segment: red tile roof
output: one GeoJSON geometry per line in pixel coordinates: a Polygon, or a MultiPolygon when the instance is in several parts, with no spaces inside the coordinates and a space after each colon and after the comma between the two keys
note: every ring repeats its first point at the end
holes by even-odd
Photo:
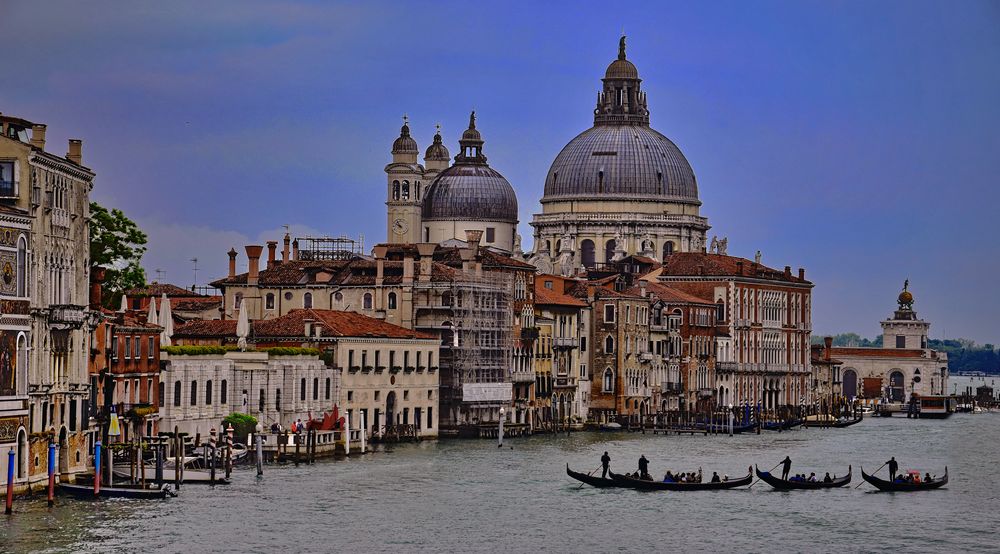
{"type": "Polygon", "coordinates": [[[172,311],[201,311],[221,307],[223,296],[201,296],[203,297],[181,298],[170,298],[171,304],[172,311]]]}
{"type": "Polygon", "coordinates": [[[174,330],[173,338],[204,338],[235,337],[237,324],[237,320],[195,320],[177,326],[174,330]]]}
{"type": "Polygon", "coordinates": [[[205,297],[201,294],[169,283],[162,283],[152,282],[145,286],[133,288],[124,293],[130,298],[135,297],[150,297],[148,296],[160,297],[165,293],[168,298],[181,297],[205,297]]]}
{"type": "Polygon", "coordinates": [[[322,324],[322,337],[365,337],[419,339],[435,339],[434,335],[408,329],[357,313],[337,310],[295,309],[281,317],[269,320],[258,320],[253,323],[255,336],[260,337],[304,337],[305,319],[312,319],[315,323],[322,324]]]}
{"type": "MultiPolygon", "coordinates": [[[[658,282],[647,282],[646,286],[647,294],[668,303],[688,303],[714,305],[711,299],[702,298],[666,285],[658,282]]],[[[636,295],[641,295],[641,287],[636,286],[630,289],[626,292],[636,295]]]]}
{"type": "Polygon", "coordinates": [[[893,349],[874,347],[865,348],[863,347],[831,347],[831,355],[846,356],[872,357],[895,358],[919,358],[924,357],[924,350],[918,349],[893,349]]]}
{"type": "Polygon", "coordinates": [[[807,280],[798,278],[797,274],[785,274],[785,272],[768,267],[743,258],[724,255],[696,252],[677,252],[667,257],[663,265],[661,275],[666,276],[712,276],[731,277],[738,276],[787,282],[801,284],[813,284],[807,280]]]}
{"type": "Polygon", "coordinates": [[[547,289],[544,286],[538,287],[536,285],[534,303],[536,305],[558,305],[565,306],[582,307],[587,305],[585,302],[573,296],[567,294],[563,294],[556,291],[547,289]]]}

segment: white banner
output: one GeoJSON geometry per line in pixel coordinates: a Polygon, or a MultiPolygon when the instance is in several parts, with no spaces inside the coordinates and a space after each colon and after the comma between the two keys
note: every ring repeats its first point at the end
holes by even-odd
{"type": "Polygon", "coordinates": [[[512,398],[512,383],[467,383],[463,385],[463,402],[510,402],[512,398]]]}

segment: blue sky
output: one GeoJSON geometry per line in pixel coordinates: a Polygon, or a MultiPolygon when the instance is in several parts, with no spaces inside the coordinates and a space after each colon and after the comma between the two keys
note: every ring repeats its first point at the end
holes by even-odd
{"type": "Polygon", "coordinates": [[[0,89],[0,111],[48,124],[48,149],[63,154],[67,137],[84,138],[84,161],[98,173],[93,198],[124,210],[150,233],[149,274],[185,286],[193,281],[191,258],[199,258],[199,283],[225,274],[228,248],[278,238],[285,223],[299,234],[364,235],[367,246],[385,239],[384,168],[403,113],[409,114],[414,135],[424,149],[439,122],[451,151],[474,108],[491,165],[505,175],[518,192],[522,233],[527,248],[547,166],[566,142],[592,124],[592,108],[605,66],[613,59],[622,27],[648,96],[653,126],[678,144],[695,169],[712,234],[729,237],[729,254],[751,257],[759,248],[767,265],[803,267],[816,285],[813,315],[817,333],[849,331],[875,336],[905,277],[910,279],[920,315],[932,321],[932,335],[1000,342],[998,187],[1000,160],[1000,4],[993,2],[631,2],[609,14],[606,2],[545,3],[407,2],[392,3],[132,2],[5,2],[0,8],[0,30],[7,39],[0,66],[7,79],[0,89]]]}

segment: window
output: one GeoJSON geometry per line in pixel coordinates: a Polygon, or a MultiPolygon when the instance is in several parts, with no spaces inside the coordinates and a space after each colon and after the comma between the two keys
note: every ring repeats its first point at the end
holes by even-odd
{"type": "Polygon", "coordinates": [[[347,401],[349,402],[353,402],[354,398],[353,397],[353,391],[349,390],[347,393],[347,401]]]}
{"type": "Polygon", "coordinates": [[[485,238],[486,242],[490,243],[495,242],[495,228],[491,227],[486,227],[485,238]]]}
{"type": "Polygon", "coordinates": [[[212,381],[208,380],[206,383],[205,396],[205,405],[207,406],[212,404],[212,381]]]}
{"type": "Polygon", "coordinates": [[[371,310],[373,302],[372,301],[372,293],[365,293],[363,296],[363,309],[367,310],[371,310]]]}
{"type": "Polygon", "coordinates": [[[428,429],[433,428],[433,407],[428,407],[427,410],[427,427],[428,429]]]}
{"type": "Polygon", "coordinates": [[[224,405],[228,403],[228,399],[227,380],[223,379],[220,385],[220,404],[224,405]]]}
{"type": "Polygon", "coordinates": [[[14,176],[14,161],[4,161],[0,163],[0,196],[7,197],[14,197],[17,193],[14,176]]]}
{"type": "Polygon", "coordinates": [[[331,380],[328,376],[325,381],[325,400],[329,400],[331,396],[331,380]]]}
{"type": "Polygon", "coordinates": [[[580,340],[580,348],[581,352],[586,352],[587,346],[587,337],[581,335],[580,340]]]}
{"type": "Polygon", "coordinates": [[[130,337],[126,337],[123,339],[124,345],[124,359],[131,359],[131,342],[130,337]]]}
{"type": "Polygon", "coordinates": [[[305,402],[306,398],[306,379],[302,377],[300,384],[300,400],[305,402]]]}
{"type": "Polygon", "coordinates": [[[197,381],[192,381],[190,391],[190,406],[196,406],[197,404],[196,399],[197,401],[197,381]]]}
{"type": "Polygon", "coordinates": [[[118,349],[118,336],[113,336],[111,343],[111,358],[117,360],[119,356],[118,349]]]}
{"type": "Polygon", "coordinates": [[[905,336],[900,335],[896,335],[896,348],[901,349],[905,348],[906,347],[906,343],[905,336]]]}
{"type": "Polygon", "coordinates": [[[258,411],[263,412],[265,408],[266,396],[265,389],[259,389],[259,406],[258,411]]]}
{"type": "Polygon", "coordinates": [[[165,401],[165,384],[161,381],[158,386],[158,406],[163,406],[165,401]]]}
{"type": "Polygon", "coordinates": [[[602,385],[602,392],[614,392],[614,381],[613,372],[610,368],[606,368],[603,374],[602,385]]]}
{"type": "Polygon", "coordinates": [[[140,355],[141,347],[141,336],[136,336],[133,341],[134,345],[134,353],[135,359],[141,359],[141,353],[140,355]]]}
{"type": "Polygon", "coordinates": [[[313,400],[318,400],[319,388],[319,380],[318,378],[314,378],[313,385],[313,394],[312,396],[313,400]]]}
{"type": "Polygon", "coordinates": [[[265,309],[274,309],[275,302],[275,297],[273,293],[267,293],[265,297],[265,309]]]}
{"type": "Polygon", "coordinates": [[[151,335],[148,339],[148,348],[147,357],[150,359],[154,359],[155,343],[155,337],[151,335]]]}
{"type": "Polygon", "coordinates": [[[234,309],[240,309],[242,304],[243,294],[241,293],[236,293],[234,297],[234,309]]]}
{"type": "Polygon", "coordinates": [[[674,252],[674,245],[672,241],[668,241],[663,244],[663,250],[662,248],[663,256],[664,260],[674,252]]]}
{"type": "Polygon", "coordinates": [[[441,294],[441,300],[442,306],[452,306],[452,296],[450,292],[447,291],[441,294]]]}
{"type": "Polygon", "coordinates": [[[606,354],[613,354],[615,349],[615,342],[612,336],[608,335],[605,340],[604,349],[606,354]]]}
{"type": "Polygon", "coordinates": [[[312,294],[308,292],[303,295],[303,308],[307,309],[311,309],[313,307],[312,298],[312,294]]]}
{"type": "Polygon", "coordinates": [[[409,392],[408,390],[404,390],[403,393],[403,400],[408,400],[409,398],[409,392]]]}
{"type": "Polygon", "coordinates": [[[16,265],[16,295],[20,297],[27,297],[27,269],[26,246],[26,240],[22,235],[18,240],[16,265]]]}
{"type": "Polygon", "coordinates": [[[612,304],[606,304],[604,307],[604,323],[615,323],[615,306],[612,304]]]}
{"type": "Polygon", "coordinates": [[[388,309],[397,309],[397,294],[391,291],[388,295],[388,309]]]}
{"type": "Polygon", "coordinates": [[[433,398],[433,390],[428,390],[427,393],[427,398],[428,400],[432,400],[433,398]]]}
{"type": "Polygon", "coordinates": [[[595,244],[591,239],[586,239],[581,242],[580,248],[581,252],[581,262],[584,267],[591,268],[595,267],[595,244]]]}
{"type": "Polygon", "coordinates": [[[605,262],[610,264],[611,263],[615,253],[615,239],[611,239],[606,242],[605,247],[605,262]]]}
{"type": "Polygon", "coordinates": [[[281,412],[281,388],[277,389],[276,388],[275,407],[275,411],[281,412]]]}
{"type": "Polygon", "coordinates": [[[181,406],[181,382],[175,380],[174,391],[173,406],[177,407],[181,406]]]}
{"type": "Polygon", "coordinates": [[[726,313],[725,306],[722,300],[720,299],[717,304],[717,310],[716,317],[717,321],[721,322],[726,320],[726,313]]]}

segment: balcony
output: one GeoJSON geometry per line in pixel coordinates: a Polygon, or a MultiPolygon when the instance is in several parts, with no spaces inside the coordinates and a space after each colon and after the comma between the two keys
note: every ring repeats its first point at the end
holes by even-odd
{"type": "Polygon", "coordinates": [[[50,305],[49,322],[57,324],[66,324],[74,326],[78,326],[83,323],[85,316],[85,310],[83,306],[69,305],[50,305]]]}
{"type": "Polygon", "coordinates": [[[573,377],[567,377],[556,377],[553,381],[553,388],[576,388],[576,379],[573,377]]]}
{"type": "Polygon", "coordinates": [[[698,398],[708,398],[713,396],[715,392],[714,389],[706,388],[698,389],[698,398]]]}
{"type": "Polygon", "coordinates": [[[715,365],[716,371],[721,372],[733,372],[737,371],[738,365],[736,362],[719,362],[717,361],[715,365]]]}
{"type": "Polygon", "coordinates": [[[530,383],[535,381],[535,375],[534,371],[530,370],[526,370],[522,371],[512,371],[510,375],[511,381],[515,383],[530,383]]]}
{"type": "Polygon", "coordinates": [[[18,182],[15,180],[0,180],[0,199],[17,199],[18,195],[18,182]]]}
{"type": "Polygon", "coordinates": [[[661,383],[661,394],[679,394],[683,392],[683,384],[680,382],[673,382],[665,381],[661,383]]]}
{"type": "Polygon", "coordinates": [[[554,337],[553,340],[553,347],[557,349],[573,349],[578,347],[578,339],[570,337],[554,337]]]}
{"type": "Polygon", "coordinates": [[[644,362],[652,362],[654,358],[654,354],[650,352],[643,352],[639,354],[639,359],[644,362]]]}

